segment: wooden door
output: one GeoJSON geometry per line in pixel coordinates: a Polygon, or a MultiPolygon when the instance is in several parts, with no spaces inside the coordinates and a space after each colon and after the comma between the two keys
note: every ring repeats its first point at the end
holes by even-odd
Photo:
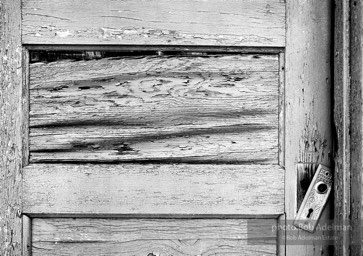
{"type": "MultiPolygon", "coordinates": [[[[26,112],[23,131],[28,135],[23,142],[24,154],[22,211],[24,222],[25,253],[36,255],[318,255],[330,253],[326,242],[289,244],[286,233],[277,228],[294,219],[301,196],[301,163],[313,170],[317,164],[330,165],[332,158],[330,64],[330,1],[297,3],[276,0],[240,1],[213,0],[209,1],[84,1],[24,0],[22,4],[22,32],[24,79],[23,99],[26,112]]],[[[323,218],[328,218],[328,208],[323,218]]]]}

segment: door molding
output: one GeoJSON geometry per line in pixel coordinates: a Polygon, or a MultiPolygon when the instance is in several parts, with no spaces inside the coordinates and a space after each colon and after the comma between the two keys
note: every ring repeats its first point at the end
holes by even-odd
{"type": "Polygon", "coordinates": [[[337,0],[335,12],[334,59],[334,120],[336,132],[335,167],[335,187],[334,191],[335,205],[335,226],[351,225],[352,229],[349,233],[339,230],[336,231],[335,255],[361,255],[361,217],[362,185],[361,181],[362,157],[362,63],[362,1],[337,0]]]}

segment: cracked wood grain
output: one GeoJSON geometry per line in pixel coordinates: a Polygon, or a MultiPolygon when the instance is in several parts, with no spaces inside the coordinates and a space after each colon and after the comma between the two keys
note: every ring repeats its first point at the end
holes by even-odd
{"type": "Polygon", "coordinates": [[[33,256],[58,255],[146,255],[162,256],[173,255],[177,256],[190,255],[241,255],[242,251],[244,255],[276,255],[276,232],[270,228],[277,224],[276,219],[249,220],[233,219],[205,219],[201,220],[183,219],[141,219],[137,220],[127,219],[68,219],[64,218],[44,219],[34,218],[33,223],[33,256]]]}
{"type": "Polygon", "coordinates": [[[101,44],[172,45],[219,45],[283,47],[285,43],[285,2],[277,0],[268,0],[246,1],[231,0],[227,1],[217,0],[205,1],[201,0],[189,1],[176,0],[148,1],[137,0],[117,1],[98,1],[94,0],[82,1],[67,0],[61,1],[51,0],[23,0],[23,17],[22,28],[23,43],[28,44],[101,44]]]}
{"type": "Polygon", "coordinates": [[[274,55],[240,55],[206,57],[157,57],[149,56],[113,58],[87,61],[61,61],[49,63],[33,63],[30,68],[30,149],[32,162],[89,161],[97,162],[151,161],[191,162],[278,163],[278,126],[279,70],[278,57],[274,55]]]}
{"type": "Polygon", "coordinates": [[[83,164],[31,164],[24,169],[24,189],[23,212],[31,216],[78,215],[97,215],[162,216],[166,217],[185,216],[212,216],[216,217],[233,216],[245,217],[249,216],[260,217],[265,216],[276,217],[284,212],[284,170],[276,165],[217,165],[201,164],[197,165],[181,164],[83,164]]]}

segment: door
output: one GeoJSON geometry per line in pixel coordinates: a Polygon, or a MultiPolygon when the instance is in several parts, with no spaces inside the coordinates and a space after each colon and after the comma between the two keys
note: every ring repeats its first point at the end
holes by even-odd
{"type": "MultiPolygon", "coordinates": [[[[282,227],[294,219],[304,192],[301,182],[307,174],[299,168],[302,164],[313,172],[317,164],[330,165],[332,155],[330,85],[330,6],[328,0],[318,4],[285,2],[276,0],[242,1],[61,1],[24,0],[22,7],[22,42],[24,46],[25,88],[24,99],[29,107],[28,123],[29,139],[24,142],[25,151],[29,152],[28,162],[23,171],[23,207],[24,221],[29,227],[24,234],[29,246],[27,252],[36,255],[297,255],[329,254],[328,242],[301,241],[291,242],[282,227]]],[[[323,218],[328,216],[328,208],[323,218]]]]}

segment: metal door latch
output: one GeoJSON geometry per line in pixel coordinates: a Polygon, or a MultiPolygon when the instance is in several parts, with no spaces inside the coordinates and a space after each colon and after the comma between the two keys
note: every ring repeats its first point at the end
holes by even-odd
{"type": "Polygon", "coordinates": [[[309,232],[314,232],[317,224],[322,213],[332,189],[333,180],[332,177],[332,170],[325,166],[319,165],[316,171],[312,181],[309,187],[296,217],[294,221],[294,226],[300,228],[309,232]]]}

